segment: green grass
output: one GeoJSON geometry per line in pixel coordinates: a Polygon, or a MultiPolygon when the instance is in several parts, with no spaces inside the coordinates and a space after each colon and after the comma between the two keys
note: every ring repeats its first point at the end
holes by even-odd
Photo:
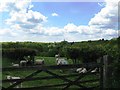
{"type": "MultiPolygon", "coordinates": [[[[38,59],[43,59],[44,58],[46,66],[47,65],[56,65],[56,61],[55,57],[41,57],[37,56],[36,55],[35,60],[38,59]]],[[[70,59],[68,60],[67,60],[69,64],[72,64],[72,60],[70,59]]],[[[64,58],[64,57],[63,56],[63,58],[64,58]]]]}
{"type": "Polygon", "coordinates": [[[6,58],[2,58],[2,67],[7,67],[12,66],[12,62],[15,63],[20,63],[16,60],[14,60],[6,58]]]}
{"type": "Polygon", "coordinates": [[[55,61],[55,57],[43,57],[36,56],[35,59],[35,60],[38,59],[43,59],[44,58],[45,62],[45,65],[56,65],[55,61]]]}

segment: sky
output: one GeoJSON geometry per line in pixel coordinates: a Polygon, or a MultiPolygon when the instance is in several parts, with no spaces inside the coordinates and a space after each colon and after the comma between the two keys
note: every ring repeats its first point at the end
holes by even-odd
{"type": "Polygon", "coordinates": [[[9,2],[5,0],[0,2],[0,40],[1,42],[12,41],[23,41],[44,42],[57,42],[65,40],[70,41],[79,41],[96,40],[104,38],[105,39],[109,39],[118,37],[118,0],[111,2],[111,0],[106,0],[103,2],[34,2],[30,0],[23,0],[25,1],[19,0],[13,0],[9,2]]]}

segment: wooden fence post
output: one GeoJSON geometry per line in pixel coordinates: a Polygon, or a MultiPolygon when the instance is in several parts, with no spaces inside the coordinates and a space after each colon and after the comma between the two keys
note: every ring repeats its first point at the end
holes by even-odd
{"type": "Polygon", "coordinates": [[[112,67],[111,69],[110,65],[112,62],[108,55],[104,55],[106,56],[103,56],[103,65],[104,63],[103,70],[103,88],[105,89],[106,88],[110,88],[112,82],[110,82],[112,75],[112,67]]]}
{"type": "Polygon", "coordinates": [[[103,90],[103,57],[99,59],[100,65],[100,90],[103,90]]]}

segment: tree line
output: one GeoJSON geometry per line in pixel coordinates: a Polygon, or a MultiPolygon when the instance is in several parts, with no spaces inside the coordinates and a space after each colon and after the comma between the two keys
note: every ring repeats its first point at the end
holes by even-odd
{"type": "Polygon", "coordinates": [[[118,39],[104,40],[105,39],[93,41],[88,40],[90,41],[76,42],[69,42],[65,41],[50,43],[31,42],[3,42],[2,45],[2,56],[5,57],[11,58],[13,59],[22,58],[22,56],[30,55],[34,54],[33,55],[41,56],[54,57],[56,53],[57,54],[60,54],[61,57],[66,57],[72,59],[72,60],[74,64],[79,62],[80,59],[83,62],[95,61],[98,58],[106,54],[110,55],[111,57],[115,59],[119,56],[117,51],[119,50],[118,46],[118,42],[119,38],[118,39]]]}

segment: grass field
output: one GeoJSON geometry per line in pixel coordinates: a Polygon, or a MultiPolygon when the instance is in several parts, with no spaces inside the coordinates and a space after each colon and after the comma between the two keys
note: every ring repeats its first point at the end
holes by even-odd
{"type": "MultiPolygon", "coordinates": [[[[47,80],[43,80],[31,81],[25,82],[23,83],[23,87],[32,87],[44,85],[57,84],[64,83],[64,81],[59,79],[51,79],[47,80]]],[[[3,79],[6,79],[6,76],[9,75],[14,76],[18,76],[22,78],[25,78],[23,77],[27,76],[32,73],[36,71],[34,70],[28,70],[24,71],[3,71],[2,76],[3,79]]],[[[53,57],[41,57],[38,56],[34,58],[36,59],[40,59],[44,58],[45,62],[45,65],[56,65],[55,60],[55,58],[53,57]]],[[[11,66],[11,62],[12,62],[14,61],[6,58],[3,58],[2,63],[4,68],[5,67],[11,66]]],[[[63,73],[60,72],[60,70],[54,70],[53,72],[60,75],[68,74],[72,74],[72,73],[68,71],[63,73]]],[[[40,73],[33,77],[39,77],[50,76],[50,75],[44,72],[42,72],[40,73]]],[[[93,78],[96,79],[97,77],[95,75],[93,76],[90,75],[82,79],[84,80],[93,79],[93,78]]],[[[98,82],[93,82],[95,83],[86,83],[87,86],[91,85],[89,86],[98,85],[98,82]]],[[[9,86],[9,83],[3,83],[4,88],[5,87],[9,86]]],[[[70,77],[72,78],[67,78],[73,80],[78,77],[70,77]]],[[[72,61],[70,60],[68,60],[69,64],[72,64],[72,61]]],[[[72,86],[73,89],[73,87],[75,88],[76,86],[72,86]]],[[[17,61],[14,63],[18,63],[17,61]]]]}

